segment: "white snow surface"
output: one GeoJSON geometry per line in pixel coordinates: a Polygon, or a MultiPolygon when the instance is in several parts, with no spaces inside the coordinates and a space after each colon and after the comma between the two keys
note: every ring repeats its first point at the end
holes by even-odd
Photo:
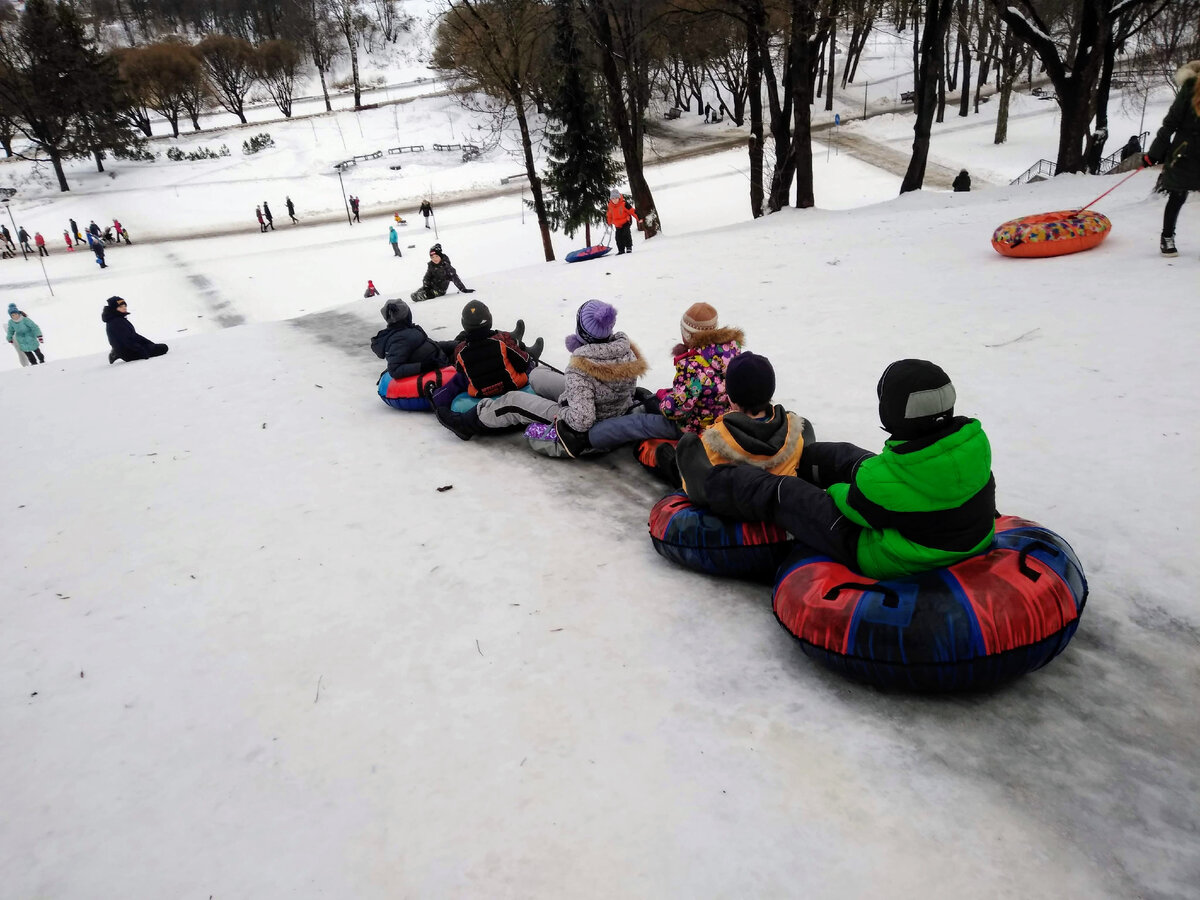
{"type": "MultiPolygon", "coordinates": [[[[880,446],[874,383],[891,359],[933,358],[955,379],[961,413],[980,417],[992,440],[999,509],[1043,522],[1073,543],[1092,589],[1076,640],[1049,667],[989,695],[942,698],[884,694],[822,671],[772,619],[769,588],[689,574],[656,556],[646,535],[646,514],[661,492],[624,452],[577,464],[535,457],[517,437],[460,442],[428,415],[392,411],[374,395],[381,364],[368,350],[382,298],[359,299],[368,277],[389,297],[416,288],[433,235],[410,218],[402,261],[390,258],[384,219],[289,228],[279,202],[276,231],[114,248],[102,273],[84,252],[50,258],[51,299],[34,262],[0,262],[0,285],[44,328],[49,365],[18,370],[11,350],[0,355],[6,486],[0,520],[8,567],[0,602],[0,896],[17,898],[308,897],[1200,897],[1200,712],[1200,569],[1194,550],[1200,490],[1197,332],[1200,206],[1184,206],[1175,262],[1156,254],[1162,204],[1145,173],[1100,203],[1115,231],[1098,250],[1054,260],[1004,260],[987,243],[993,228],[1014,216],[1079,206],[1118,181],[1074,175],[1027,187],[891,198],[898,179],[836,155],[818,175],[819,208],[748,221],[742,150],[652,170],[666,233],[626,257],[548,266],[514,196],[441,208],[438,237],[502,327],[522,316],[556,365],[581,300],[606,298],[652,364],[647,386],[667,384],[680,313],[706,299],[777,366],[780,401],[814,421],[819,438],[880,446]],[[126,296],[137,329],[172,346],[161,360],[109,366],[99,310],[110,293],[126,296]]],[[[456,333],[462,299],[454,294],[412,308],[435,338],[456,333]]],[[[150,187],[138,214],[165,239],[184,211],[150,187]]],[[[583,243],[556,236],[559,253],[583,243]]]]}

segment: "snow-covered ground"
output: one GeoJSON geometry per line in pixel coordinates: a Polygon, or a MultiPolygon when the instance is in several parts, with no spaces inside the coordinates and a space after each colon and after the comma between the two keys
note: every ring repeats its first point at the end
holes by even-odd
{"type": "MultiPolygon", "coordinates": [[[[386,244],[387,219],[288,226],[281,196],[291,191],[302,217],[341,204],[328,161],[378,140],[392,127],[388,108],[272,126],[277,151],[212,163],[118,167],[118,178],[84,178],[68,197],[31,188],[12,201],[29,225],[112,215],[159,241],[111,249],[107,271],[51,242],[50,296],[36,261],[0,262],[0,286],[43,327],[50,364],[18,371],[11,349],[1,354],[0,407],[10,435],[0,452],[7,573],[0,596],[0,898],[322,897],[1200,897],[1200,604],[1197,355],[1200,204],[1183,208],[1177,261],[1157,256],[1161,203],[1144,174],[1102,201],[1115,232],[1098,250],[1055,260],[1003,260],[987,243],[994,226],[1017,215],[1078,206],[1118,181],[1074,175],[1016,189],[1000,185],[1010,166],[1054,140],[1054,115],[1030,99],[1009,129],[1020,155],[992,149],[985,116],[935,130],[934,156],[997,177],[986,192],[895,196],[899,179],[835,152],[816,154],[818,209],[749,221],[744,149],[668,163],[649,170],[666,233],[628,256],[575,265],[542,263],[535,225],[516,195],[438,206],[437,236],[502,326],[522,315],[556,365],[581,300],[607,298],[653,366],[645,384],[665,384],[681,311],[705,299],[777,365],[780,400],[814,421],[819,437],[879,446],[874,384],[887,362],[908,355],[938,360],[956,380],[960,412],[980,416],[992,440],[1000,510],[1040,520],[1071,540],[1089,576],[1092,594],[1074,643],[1045,670],[983,697],[926,698],[880,694],[821,671],[772,620],[769,589],[694,576],[657,558],[646,535],[646,514],[661,492],[624,452],[582,463],[544,460],[513,437],[462,444],[427,415],[394,412],[375,397],[378,301],[360,299],[368,277],[388,296],[416,288],[434,235],[411,216],[397,261],[386,244]],[[162,360],[108,366],[100,308],[109,294],[125,295],[138,330],[173,347],[162,360]],[[227,229],[266,196],[280,230],[177,239],[172,234],[227,229]]],[[[360,165],[346,186],[380,212],[391,199],[464,193],[518,170],[500,149],[482,163],[413,159],[400,174],[360,165]]],[[[441,98],[396,107],[427,137],[469,118],[441,98]]],[[[438,338],[457,331],[462,297],[415,305],[416,319],[438,338]]],[[[862,126],[872,138],[902,142],[905,121],[882,118],[862,126]]],[[[583,242],[555,236],[558,256],[583,242]]]]}

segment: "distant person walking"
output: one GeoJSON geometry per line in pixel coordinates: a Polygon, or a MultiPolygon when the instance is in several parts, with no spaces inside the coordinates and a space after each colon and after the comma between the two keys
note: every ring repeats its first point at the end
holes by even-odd
{"type": "Polygon", "coordinates": [[[422,202],[419,208],[419,212],[423,216],[426,230],[430,228],[430,218],[433,214],[433,209],[430,201],[427,197],[422,202]]]}
{"type": "Polygon", "coordinates": [[[117,360],[131,361],[152,358],[166,354],[169,348],[166,344],[156,343],[137,333],[128,317],[127,303],[122,297],[114,296],[109,298],[102,312],[102,320],[106,326],[106,331],[111,350],[109,356],[109,364],[113,363],[117,360]]]}
{"type": "Polygon", "coordinates": [[[268,226],[273,232],[273,216],[271,212],[267,201],[263,201],[262,206],[263,212],[268,226]]]}
{"type": "Polygon", "coordinates": [[[389,241],[396,257],[402,257],[402,253],[399,248],[398,243],[399,238],[395,226],[389,226],[389,241]]]}
{"type": "Polygon", "coordinates": [[[18,350],[25,355],[30,365],[34,365],[46,362],[40,346],[43,341],[42,332],[35,322],[17,308],[14,303],[10,303],[8,307],[9,321],[7,325],[6,339],[10,343],[14,343],[18,350]]]}
{"type": "Polygon", "coordinates": [[[295,207],[289,195],[285,199],[285,204],[287,212],[293,224],[299,223],[295,213],[295,207]]]}
{"type": "Polygon", "coordinates": [[[0,225],[0,234],[2,234],[4,242],[8,249],[15,252],[16,247],[13,241],[12,236],[7,226],[0,225]]]}
{"type": "Polygon", "coordinates": [[[34,242],[38,250],[39,256],[50,256],[45,245],[45,239],[39,232],[35,232],[34,238],[34,242]]]}
{"type": "Polygon", "coordinates": [[[29,234],[23,226],[21,226],[18,231],[18,238],[22,250],[30,253],[34,252],[29,242],[30,238],[29,234]]]}
{"type": "Polygon", "coordinates": [[[952,183],[952,188],[954,192],[970,192],[971,188],[971,179],[967,170],[962,168],[952,183]]]}
{"type": "Polygon", "coordinates": [[[93,236],[89,231],[87,238],[89,244],[94,253],[98,266],[102,269],[107,268],[105,257],[105,245],[103,239],[93,236]]]}
{"type": "Polygon", "coordinates": [[[255,213],[260,229],[260,233],[266,232],[266,226],[261,206],[257,206],[255,213]]]}
{"type": "Polygon", "coordinates": [[[89,233],[96,237],[101,237],[101,230],[97,223],[93,219],[88,226],[88,233],[89,233]]]}
{"type": "Polygon", "coordinates": [[[75,220],[73,218],[69,220],[70,226],[70,232],[77,242],[82,243],[84,240],[83,234],[81,233],[75,220]]]}
{"type": "Polygon", "coordinates": [[[1175,257],[1178,253],[1175,243],[1175,231],[1179,213],[1186,200],[1189,191],[1200,191],[1200,60],[1193,60],[1180,68],[1175,76],[1179,91],[1144,158],[1146,165],[1164,164],[1160,182],[1168,195],[1164,216],[1159,250],[1164,256],[1175,257]]]}
{"type": "Polygon", "coordinates": [[[704,123],[711,123],[713,115],[713,111],[710,104],[706,103],[704,109],[704,123]]]}
{"type": "Polygon", "coordinates": [[[131,242],[127,231],[118,220],[114,218],[113,223],[113,227],[116,233],[118,242],[123,239],[126,244],[130,246],[131,242]]]}
{"type": "Polygon", "coordinates": [[[354,222],[360,222],[359,206],[360,202],[358,197],[351,195],[349,200],[351,207],[354,222]]]}
{"type": "Polygon", "coordinates": [[[67,231],[63,231],[64,238],[67,248],[69,252],[74,252],[75,249],[71,234],[67,231]]]}

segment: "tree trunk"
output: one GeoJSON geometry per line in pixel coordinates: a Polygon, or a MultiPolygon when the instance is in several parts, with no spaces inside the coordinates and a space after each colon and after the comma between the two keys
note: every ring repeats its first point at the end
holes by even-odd
{"type": "Polygon", "coordinates": [[[331,112],[332,108],[326,80],[326,71],[324,67],[318,67],[319,76],[323,97],[327,112],[331,112]]]}
{"type": "Polygon", "coordinates": [[[969,43],[970,24],[966,0],[960,0],[958,9],[959,15],[959,51],[962,61],[962,73],[959,108],[959,117],[968,117],[970,110],[971,86],[971,53],[969,43]]]}
{"type": "Polygon", "coordinates": [[[939,55],[939,60],[937,82],[937,100],[936,123],[943,123],[945,111],[947,86],[946,81],[946,74],[949,61],[949,43],[948,32],[943,42],[944,46],[943,51],[939,55]]]}
{"type": "Polygon", "coordinates": [[[52,166],[58,181],[61,193],[70,191],[62,165],[62,160],[60,152],[54,148],[47,148],[47,152],[51,160],[52,166]]]}
{"type": "Polygon", "coordinates": [[[173,137],[178,138],[179,136],[179,111],[177,110],[167,117],[170,125],[172,129],[173,137]]]}
{"type": "Polygon", "coordinates": [[[835,78],[836,30],[837,4],[835,0],[831,6],[831,10],[829,14],[830,19],[833,24],[830,29],[828,38],[829,48],[827,80],[824,111],[832,111],[833,107],[834,79],[835,78]]]}
{"type": "Polygon", "coordinates": [[[759,53],[761,24],[753,12],[747,10],[746,24],[747,34],[748,91],[747,95],[750,113],[750,135],[748,141],[748,152],[750,167],[750,202],[753,218],[760,218],[763,214],[763,184],[762,175],[764,135],[762,97],[763,61],[759,53]]]}
{"type": "Polygon", "coordinates": [[[0,135],[0,146],[2,146],[5,152],[6,157],[13,157],[12,142],[12,137],[8,135],[0,135]]]}
{"type": "Polygon", "coordinates": [[[545,261],[550,262],[555,259],[551,238],[551,232],[543,196],[541,179],[538,174],[533,154],[530,132],[525,112],[525,104],[519,94],[517,101],[514,105],[520,133],[527,176],[531,188],[532,200],[542,239],[545,261]]]}
{"type": "Polygon", "coordinates": [[[912,157],[900,189],[901,193],[922,189],[928,157],[932,121],[937,103],[937,70],[943,54],[944,38],[953,8],[952,0],[926,0],[925,30],[919,42],[919,64],[916,71],[916,117],[912,157]]]}
{"type": "Polygon", "coordinates": [[[357,42],[351,38],[348,39],[352,69],[352,74],[354,93],[354,107],[357,111],[361,106],[361,88],[359,78],[359,71],[357,51],[357,42]]]}
{"type": "Polygon", "coordinates": [[[1006,73],[1002,76],[998,106],[996,127],[993,144],[1004,144],[1007,140],[1007,131],[1010,103],[1013,88],[1014,74],[1006,73]]]}
{"type": "Polygon", "coordinates": [[[101,150],[97,149],[93,149],[92,152],[95,160],[98,174],[104,172],[103,159],[103,154],[101,150]]]}

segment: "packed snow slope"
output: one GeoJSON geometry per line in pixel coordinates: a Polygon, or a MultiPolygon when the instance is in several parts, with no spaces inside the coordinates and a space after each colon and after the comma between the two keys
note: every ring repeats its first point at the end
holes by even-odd
{"type": "MultiPolygon", "coordinates": [[[[467,279],[504,326],[522,315],[557,365],[579,301],[604,297],[653,364],[647,385],[666,384],[681,311],[694,300],[709,301],[778,367],[779,400],[813,420],[819,437],[879,446],[874,384],[888,361],[913,355],[942,363],[958,386],[959,412],[980,417],[992,440],[1000,510],[1039,520],[1070,539],[1090,576],[1091,596],[1075,641],[1051,666],[993,694],[945,698],[886,695],[821,671],[772,620],[768,588],[691,575],[656,557],[646,536],[646,512],[661,493],[624,453],[582,463],[544,460],[513,438],[459,442],[427,415],[394,412],[375,398],[377,299],[329,307],[321,291],[329,257],[282,257],[294,303],[325,311],[200,334],[174,332],[197,315],[187,286],[129,297],[134,324],[173,347],[161,360],[109,366],[102,352],[2,374],[5,578],[0,615],[0,867],[4,897],[104,898],[223,897],[1200,897],[1200,712],[1200,568],[1194,550],[1200,495],[1196,284],[1200,275],[1200,207],[1184,207],[1177,261],[1160,260],[1154,243],[1162,204],[1136,181],[1101,204],[1116,229],[1098,250],[1055,260],[1003,260],[987,240],[1005,218],[1080,204],[1116,180],[1066,176],[1051,183],[968,195],[913,195],[851,211],[808,211],[638,244],[630,257],[482,272],[467,279]]],[[[417,320],[440,338],[456,331],[462,297],[415,305],[417,320]]],[[[211,252],[203,273],[215,295],[247,276],[247,259],[211,252]]],[[[105,289],[94,289],[78,312],[96,330],[105,289]]]]}

